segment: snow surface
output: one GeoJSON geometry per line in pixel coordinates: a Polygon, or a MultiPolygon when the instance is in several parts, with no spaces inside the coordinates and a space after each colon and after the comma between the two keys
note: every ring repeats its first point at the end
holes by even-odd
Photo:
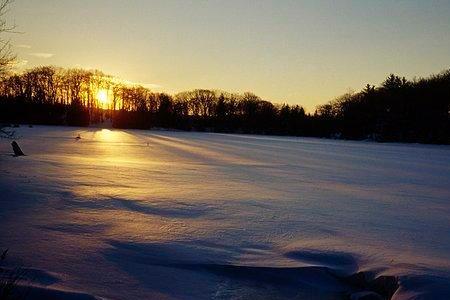
{"type": "Polygon", "coordinates": [[[36,126],[15,128],[19,145],[27,156],[13,157],[9,139],[0,139],[0,249],[9,248],[7,264],[28,268],[29,279],[27,284],[32,286],[31,298],[66,299],[278,299],[339,299],[360,291],[339,279],[360,271],[376,275],[400,276],[400,287],[392,299],[450,299],[450,147],[406,144],[383,144],[319,139],[158,131],[118,130],[36,126]]]}

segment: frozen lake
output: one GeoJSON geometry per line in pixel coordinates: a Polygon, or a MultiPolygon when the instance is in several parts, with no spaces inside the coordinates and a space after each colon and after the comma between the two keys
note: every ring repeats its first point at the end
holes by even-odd
{"type": "Polygon", "coordinates": [[[348,281],[346,277],[359,272],[366,272],[367,276],[398,276],[400,285],[392,299],[450,299],[450,147],[444,146],[369,143],[320,139],[157,131],[121,130],[35,126],[31,127],[16,128],[18,142],[27,156],[11,157],[10,139],[0,139],[0,249],[9,248],[7,265],[27,267],[35,295],[48,293],[64,299],[90,299],[90,295],[107,299],[347,299],[351,293],[367,290],[348,281]]]}

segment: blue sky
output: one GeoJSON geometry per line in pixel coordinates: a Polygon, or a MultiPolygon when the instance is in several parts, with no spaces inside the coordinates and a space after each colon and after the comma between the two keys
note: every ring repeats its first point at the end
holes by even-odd
{"type": "Polygon", "coordinates": [[[174,92],[196,88],[213,88],[236,92],[252,91],[268,101],[302,104],[309,110],[351,89],[360,90],[366,83],[379,84],[391,72],[410,78],[439,72],[450,67],[450,1],[227,1],[189,1],[103,0],[16,0],[12,5],[8,16],[22,34],[10,35],[20,62],[19,69],[48,64],[67,67],[96,68],[130,81],[147,84],[156,90],[174,92]]]}

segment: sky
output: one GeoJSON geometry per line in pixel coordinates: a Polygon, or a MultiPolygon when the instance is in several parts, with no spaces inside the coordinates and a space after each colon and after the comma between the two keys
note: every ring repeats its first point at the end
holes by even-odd
{"type": "Polygon", "coordinates": [[[208,1],[90,0],[14,0],[7,17],[20,33],[8,36],[18,57],[17,71],[42,65],[99,69],[109,74],[161,91],[172,93],[197,88],[219,89],[234,92],[252,91],[266,100],[278,103],[301,104],[310,112],[315,107],[351,90],[360,90],[367,83],[378,85],[392,72],[410,78],[430,75],[450,68],[450,1],[421,0],[397,1],[378,0],[340,1],[263,1],[208,1]]]}

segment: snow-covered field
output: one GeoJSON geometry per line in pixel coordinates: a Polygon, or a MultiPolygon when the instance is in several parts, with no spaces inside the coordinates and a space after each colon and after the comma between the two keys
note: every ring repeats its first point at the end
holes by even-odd
{"type": "Polygon", "coordinates": [[[247,299],[347,299],[350,294],[369,289],[346,277],[362,270],[370,280],[382,276],[398,276],[400,286],[392,299],[450,299],[450,147],[438,146],[373,143],[300,138],[155,131],[116,130],[36,126],[16,128],[17,140],[27,157],[11,157],[10,139],[0,139],[0,249],[10,248],[5,262],[10,266],[21,266],[28,270],[26,284],[33,285],[29,298],[64,299],[247,299]]]}

